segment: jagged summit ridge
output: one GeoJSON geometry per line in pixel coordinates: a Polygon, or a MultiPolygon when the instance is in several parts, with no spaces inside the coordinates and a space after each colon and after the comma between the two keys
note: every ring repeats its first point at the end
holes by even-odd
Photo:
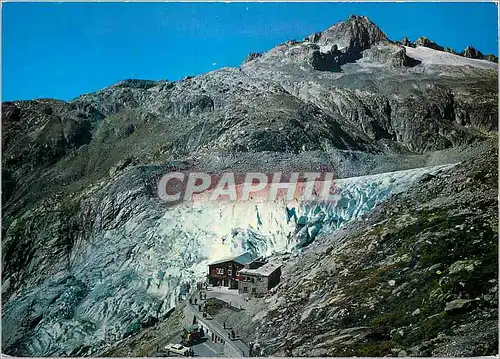
{"type": "Polygon", "coordinates": [[[374,23],[367,16],[351,15],[347,20],[339,22],[321,32],[317,32],[305,37],[302,41],[291,40],[265,53],[251,53],[243,61],[242,65],[267,55],[281,63],[293,63],[312,68],[316,70],[339,72],[341,67],[346,64],[355,62],[364,57],[373,60],[377,63],[392,65],[396,67],[413,67],[421,62],[416,59],[410,58],[407,54],[404,47],[426,47],[437,51],[446,52],[469,58],[497,62],[497,57],[493,54],[485,56],[479,51],[469,46],[463,52],[459,53],[448,47],[444,47],[432,41],[428,37],[423,36],[412,42],[406,37],[399,41],[393,41],[374,23]],[[364,54],[365,50],[370,52],[364,54]]]}
{"type": "Polygon", "coordinates": [[[260,62],[285,63],[321,71],[340,72],[343,65],[355,62],[363,57],[363,52],[379,45],[384,48],[377,48],[378,52],[377,56],[370,56],[377,61],[398,66],[407,66],[415,63],[407,59],[403,47],[390,41],[385,33],[365,16],[352,15],[346,20],[338,23],[321,32],[314,33],[306,37],[302,41],[290,40],[263,54],[251,54],[243,61],[243,65],[254,60],[258,63],[260,62]]]}
{"type": "Polygon", "coordinates": [[[348,20],[340,22],[325,30],[315,39],[314,34],[308,38],[313,42],[317,43],[320,45],[336,45],[338,49],[349,48],[359,50],[363,50],[383,40],[388,40],[387,36],[382,31],[379,27],[369,20],[368,17],[364,16],[351,15],[348,20]]]}

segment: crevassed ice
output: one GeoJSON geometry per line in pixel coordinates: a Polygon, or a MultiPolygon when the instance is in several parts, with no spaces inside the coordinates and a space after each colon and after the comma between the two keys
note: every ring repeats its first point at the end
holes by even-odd
{"type": "MultiPolygon", "coordinates": [[[[158,235],[168,238],[176,237],[185,239],[180,243],[185,243],[188,249],[192,243],[198,243],[191,259],[193,279],[201,279],[206,276],[208,263],[226,256],[240,254],[248,250],[255,256],[270,256],[274,254],[299,251],[302,246],[312,241],[318,236],[339,228],[345,223],[373,210],[375,206],[386,199],[392,194],[398,193],[406,189],[426,174],[432,174],[454,165],[437,166],[336,180],[335,185],[338,190],[338,201],[329,203],[287,202],[283,199],[271,202],[215,202],[211,201],[182,204],[166,212],[161,221],[158,231],[158,235]]],[[[179,253],[169,253],[169,255],[180,255],[185,245],[179,245],[179,253]]],[[[182,271],[180,267],[177,272],[182,271]]]]}

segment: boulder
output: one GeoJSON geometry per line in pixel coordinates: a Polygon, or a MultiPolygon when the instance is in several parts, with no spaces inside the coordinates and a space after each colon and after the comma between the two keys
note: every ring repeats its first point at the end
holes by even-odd
{"type": "Polygon", "coordinates": [[[449,268],[449,274],[454,274],[463,271],[473,272],[474,268],[481,264],[481,261],[475,260],[461,260],[454,262],[449,268]]]}
{"type": "Polygon", "coordinates": [[[468,308],[471,306],[474,301],[475,300],[463,299],[457,299],[450,302],[446,303],[445,310],[445,312],[450,312],[468,308]]]}

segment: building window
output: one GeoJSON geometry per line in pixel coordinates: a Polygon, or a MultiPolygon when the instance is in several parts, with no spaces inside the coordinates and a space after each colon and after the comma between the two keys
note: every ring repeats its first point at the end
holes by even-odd
{"type": "Polygon", "coordinates": [[[255,294],[256,294],[256,288],[252,288],[252,293],[255,294]]]}
{"type": "Polygon", "coordinates": [[[244,293],[248,292],[248,287],[243,287],[243,292],[246,292],[244,293]]]}
{"type": "Polygon", "coordinates": [[[232,269],[228,269],[228,275],[231,276],[232,274],[232,269]]]}
{"type": "Polygon", "coordinates": [[[216,274],[223,275],[224,273],[224,269],[222,268],[216,268],[216,274]]]}
{"type": "Polygon", "coordinates": [[[255,279],[253,278],[251,278],[251,282],[254,283],[255,281],[255,279]]]}

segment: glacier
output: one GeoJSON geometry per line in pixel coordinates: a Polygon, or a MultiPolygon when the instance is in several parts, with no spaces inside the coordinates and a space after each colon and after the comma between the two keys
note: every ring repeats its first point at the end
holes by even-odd
{"type": "MultiPolygon", "coordinates": [[[[316,239],[329,233],[371,211],[390,196],[402,192],[427,175],[434,175],[455,165],[452,164],[334,180],[337,198],[336,202],[288,201],[283,198],[273,201],[250,201],[228,202],[205,201],[187,202],[168,209],[160,220],[157,233],[158,241],[175,238],[175,252],[165,253],[170,258],[168,272],[180,282],[192,282],[203,280],[206,276],[208,263],[227,256],[238,255],[248,251],[255,257],[268,257],[278,254],[299,253],[303,247],[316,239]],[[187,260],[173,262],[176,257],[182,258],[188,256],[187,260]],[[190,265],[188,275],[184,275],[188,262],[190,265]]],[[[183,294],[180,288],[170,296],[171,305],[175,305],[175,299],[183,294]]]]}

